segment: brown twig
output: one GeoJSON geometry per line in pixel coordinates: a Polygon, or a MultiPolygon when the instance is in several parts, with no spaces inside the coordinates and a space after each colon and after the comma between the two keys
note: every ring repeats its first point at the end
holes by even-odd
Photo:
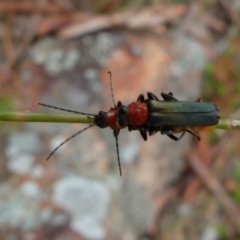
{"type": "Polygon", "coordinates": [[[10,23],[11,21],[11,15],[6,16],[3,26],[3,32],[2,36],[3,44],[7,61],[8,65],[10,68],[14,68],[20,61],[22,57],[26,52],[26,51],[34,38],[35,37],[37,32],[38,26],[41,20],[41,16],[38,14],[34,14],[27,22],[23,32],[22,33],[21,41],[14,48],[14,42],[11,31],[12,27],[10,23]]]}
{"type": "Polygon", "coordinates": [[[15,61],[16,57],[15,49],[14,49],[12,40],[10,30],[11,29],[10,22],[10,21],[8,17],[4,19],[3,26],[3,31],[2,38],[3,48],[5,52],[6,59],[9,66],[12,66],[15,61]]]}
{"type": "Polygon", "coordinates": [[[178,4],[180,5],[157,6],[150,8],[137,12],[129,12],[131,11],[120,13],[116,13],[108,16],[104,15],[93,16],[89,19],[85,21],[81,22],[75,23],[65,28],[59,32],[59,36],[64,39],[68,39],[83,35],[92,32],[115,27],[125,27],[130,29],[149,28],[157,26],[164,23],[176,21],[186,13],[187,7],[182,4],[178,4]]]}
{"type": "MultiPolygon", "coordinates": [[[[209,148],[207,144],[206,145],[207,139],[206,133],[199,133],[200,137],[201,137],[201,141],[196,142],[196,146],[193,151],[198,155],[202,162],[205,166],[209,166],[210,164],[211,158],[209,152],[209,148]]],[[[185,188],[183,192],[182,197],[183,201],[190,201],[195,194],[199,188],[201,186],[202,182],[198,177],[194,175],[195,176],[191,176],[192,178],[191,180],[185,188]]],[[[188,158],[188,156],[185,157],[188,158]]]]}
{"type": "Polygon", "coordinates": [[[20,1],[18,2],[10,2],[12,3],[6,2],[0,2],[0,12],[3,13],[23,12],[28,13],[40,13],[51,14],[64,12],[65,10],[58,5],[54,4],[54,3],[42,5],[39,5],[31,1],[27,2],[20,1]]]}
{"type": "Polygon", "coordinates": [[[157,234],[157,232],[159,224],[159,218],[166,205],[169,201],[171,199],[178,193],[178,187],[174,186],[169,188],[166,191],[160,195],[156,196],[154,202],[154,213],[150,224],[145,234],[144,235],[149,237],[151,239],[155,239],[155,237],[157,234]]]}
{"type": "Polygon", "coordinates": [[[238,215],[239,210],[232,201],[220,183],[208,169],[205,165],[201,163],[196,154],[192,153],[187,159],[187,160],[189,164],[196,174],[197,174],[210,190],[216,197],[219,201],[226,213],[231,223],[231,224],[238,233],[240,233],[240,220],[239,213],[238,215]]]}
{"type": "Polygon", "coordinates": [[[23,35],[22,40],[19,44],[18,48],[16,50],[16,55],[14,65],[17,65],[20,61],[22,57],[26,52],[32,41],[36,35],[37,33],[38,27],[40,23],[42,18],[40,14],[34,14],[29,20],[29,21],[25,27],[23,35]]]}

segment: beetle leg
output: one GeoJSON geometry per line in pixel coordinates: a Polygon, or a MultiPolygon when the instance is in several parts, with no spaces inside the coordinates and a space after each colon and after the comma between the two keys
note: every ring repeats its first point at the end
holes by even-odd
{"type": "Polygon", "coordinates": [[[128,130],[130,131],[137,130],[139,131],[141,135],[145,142],[147,139],[147,130],[143,127],[138,127],[128,126],[128,130]]]}
{"type": "Polygon", "coordinates": [[[174,98],[172,93],[171,92],[168,94],[162,92],[161,94],[162,98],[166,101],[179,101],[175,98],[174,98]]]}
{"type": "Polygon", "coordinates": [[[129,131],[138,130],[138,127],[134,127],[129,125],[128,128],[129,131]]]}
{"type": "Polygon", "coordinates": [[[174,136],[176,135],[171,134],[167,134],[167,136],[173,140],[178,141],[179,140],[184,136],[185,132],[186,131],[182,132],[181,136],[179,137],[174,136]]]}
{"type": "MultiPolygon", "coordinates": [[[[174,136],[176,138],[178,139],[176,140],[180,140],[183,136],[185,133],[186,132],[190,133],[192,135],[197,138],[198,141],[200,141],[200,137],[193,131],[190,129],[186,128],[186,130],[185,128],[181,136],[178,138],[177,137],[172,134],[174,133],[178,133],[176,132],[175,132],[171,130],[166,129],[161,131],[161,134],[165,134],[169,136],[170,135],[174,136]]],[[[177,132],[179,133],[181,132],[177,132]]]]}
{"type": "Polygon", "coordinates": [[[140,94],[137,99],[137,102],[145,102],[145,99],[143,94],[140,94]]]}
{"type": "Polygon", "coordinates": [[[147,131],[143,128],[139,127],[139,131],[142,137],[146,142],[147,139],[147,131]]]}
{"type": "Polygon", "coordinates": [[[186,129],[186,131],[192,135],[197,138],[198,141],[202,140],[201,139],[196,133],[189,129],[186,129]]]}
{"type": "Polygon", "coordinates": [[[148,128],[147,126],[147,130],[149,134],[149,136],[151,136],[155,134],[159,131],[161,130],[158,128],[149,126],[148,128]]]}
{"type": "Polygon", "coordinates": [[[121,126],[127,126],[128,124],[127,114],[125,113],[127,113],[127,109],[123,104],[120,108],[119,106],[117,117],[117,121],[120,127],[121,126]]]}
{"type": "Polygon", "coordinates": [[[180,137],[176,137],[176,136],[172,134],[175,133],[172,129],[166,128],[161,130],[161,134],[166,135],[172,139],[176,141],[180,140],[184,135],[186,131],[182,131],[182,133],[180,137]]]}
{"type": "Polygon", "coordinates": [[[150,92],[148,92],[147,95],[148,96],[148,100],[159,100],[157,96],[150,92]]]}
{"type": "Polygon", "coordinates": [[[120,108],[122,105],[121,101],[118,101],[117,106],[117,108],[120,108]]]}

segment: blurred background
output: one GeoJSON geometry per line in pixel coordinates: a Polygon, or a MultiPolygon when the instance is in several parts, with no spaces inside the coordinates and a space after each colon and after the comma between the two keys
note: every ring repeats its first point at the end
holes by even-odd
{"type": "MultiPolygon", "coordinates": [[[[57,151],[49,161],[44,160],[56,146],[70,136],[85,127],[83,124],[31,123],[12,123],[0,122],[0,152],[0,239],[40,240],[44,239],[63,240],[145,240],[150,239],[173,240],[209,240],[240,239],[240,167],[239,146],[240,132],[217,130],[210,133],[199,133],[202,141],[198,142],[187,133],[180,141],[175,142],[163,135],[156,134],[144,142],[138,131],[129,133],[126,128],[119,133],[119,146],[123,175],[119,176],[114,135],[111,129],[93,128],[68,142],[57,151]]],[[[56,113],[60,111],[39,106],[38,102],[78,111],[97,114],[100,110],[107,111],[113,106],[108,71],[112,71],[115,100],[127,105],[136,100],[139,94],[151,92],[160,97],[161,92],[172,92],[177,99],[191,101],[199,99],[217,104],[223,118],[240,119],[240,27],[239,23],[240,1],[236,0],[189,1],[185,0],[103,0],[99,1],[65,0],[0,0],[0,111],[35,112],[56,113]]]]}

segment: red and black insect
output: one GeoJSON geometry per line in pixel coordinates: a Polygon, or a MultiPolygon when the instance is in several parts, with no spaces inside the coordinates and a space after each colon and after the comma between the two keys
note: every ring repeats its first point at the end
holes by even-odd
{"type": "Polygon", "coordinates": [[[59,148],[68,141],[91,127],[96,126],[103,128],[109,127],[113,129],[113,132],[116,142],[117,155],[120,175],[122,175],[119,153],[118,136],[121,129],[128,127],[128,131],[138,130],[145,141],[147,140],[147,135],[150,136],[158,132],[167,136],[176,141],[182,138],[185,133],[188,132],[200,140],[200,137],[194,131],[209,131],[213,129],[218,122],[219,118],[219,111],[216,105],[209,103],[204,103],[199,100],[195,102],[184,101],[180,101],[173,97],[172,93],[167,94],[163,92],[161,95],[164,100],[159,100],[153,93],[149,92],[147,94],[147,98],[145,99],[144,95],[140,94],[136,102],[131,103],[127,106],[123,105],[120,101],[116,105],[114,100],[111,73],[109,71],[110,77],[111,90],[114,107],[109,109],[107,112],[101,111],[97,114],[91,114],[79,112],[52,106],[40,103],[38,104],[40,105],[73,113],[81,114],[89,116],[90,118],[94,118],[94,123],[74,134],[63,142],[51,152],[47,159],[48,160],[54,153],[59,148]],[[182,133],[180,137],[175,136],[176,133],[182,133]]]}

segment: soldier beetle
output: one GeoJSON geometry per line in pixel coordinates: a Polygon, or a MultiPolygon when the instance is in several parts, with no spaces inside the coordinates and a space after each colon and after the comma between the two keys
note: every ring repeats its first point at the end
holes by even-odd
{"type": "Polygon", "coordinates": [[[101,111],[97,114],[90,114],[57,107],[41,103],[39,105],[73,113],[82,114],[94,119],[94,123],[74,134],[63,142],[51,152],[47,159],[48,160],[57,150],[59,148],[68,141],[91,127],[96,126],[103,128],[109,127],[113,129],[113,134],[115,138],[117,153],[118,163],[120,175],[122,175],[122,173],[119,152],[118,139],[119,131],[127,126],[129,131],[138,130],[145,141],[147,140],[147,135],[151,136],[158,132],[167,136],[176,141],[181,139],[186,132],[190,133],[200,141],[200,137],[194,131],[211,131],[219,121],[219,110],[215,104],[202,102],[199,100],[195,102],[177,100],[171,92],[167,94],[165,93],[161,93],[163,100],[159,100],[157,96],[150,92],[147,93],[147,98],[145,99],[144,95],[140,94],[136,101],[126,106],[119,101],[116,105],[114,99],[112,83],[112,77],[111,72],[108,72],[110,76],[110,82],[112,98],[114,107],[109,109],[107,112],[101,111]],[[182,133],[179,137],[175,136],[176,133],[182,133]]]}

